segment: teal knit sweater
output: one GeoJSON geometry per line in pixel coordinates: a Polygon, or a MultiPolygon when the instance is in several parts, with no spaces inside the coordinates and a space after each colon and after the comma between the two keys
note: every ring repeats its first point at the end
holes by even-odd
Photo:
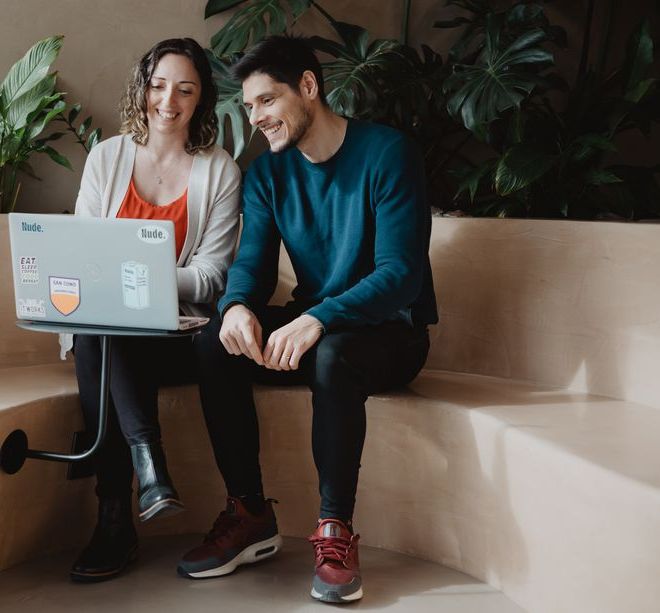
{"type": "Polygon", "coordinates": [[[419,151],[398,131],[379,125],[350,119],[344,142],[333,157],[322,163],[310,163],[296,147],[277,153],[266,152],[254,161],[248,171],[243,190],[244,224],[238,256],[229,271],[226,292],[217,305],[221,313],[232,303],[241,303],[254,310],[266,304],[273,292],[277,281],[279,244],[281,239],[291,259],[298,283],[293,293],[294,300],[322,323],[326,331],[378,323],[399,318],[418,325],[438,322],[428,254],[430,231],[430,211],[425,199],[423,164],[419,151]]]}

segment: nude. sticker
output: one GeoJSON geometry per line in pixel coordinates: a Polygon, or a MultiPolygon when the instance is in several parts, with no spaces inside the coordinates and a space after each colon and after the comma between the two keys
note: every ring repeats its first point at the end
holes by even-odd
{"type": "Polygon", "coordinates": [[[49,277],[50,297],[51,302],[55,309],[63,315],[67,316],[74,312],[80,305],[80,283],[79,279],[55,277],[49,277]]]}
{"type": "Polygon", "coordinates": [[[22,256],[18,258],[20,282],[24,285],[38,284],[39,280],[37,257],[22,256]]]}
{"type": "Polygon", "coordinates": [[[32,318],[46,318],[46,310],[44,300],[36,299],[17,299],[17,309],[19,317],[32,318]]]}
{"type": "Polygon", "coordinates": [[[122,263],[121,268],[123,299],[124,305],[128,308],[140,310],[149,308],[150,304],[149,285],[149,269],[147,265],[132,261],[122,263]]]}
{"type": "Polygon", "coordinates": [[[139,228],[137,235],[140,240],[149,244],[159,244],[164,242],[169,238],[169,234],[167,230],[158,226],[150,225],[152,226],[143,226],[139,228]]]}

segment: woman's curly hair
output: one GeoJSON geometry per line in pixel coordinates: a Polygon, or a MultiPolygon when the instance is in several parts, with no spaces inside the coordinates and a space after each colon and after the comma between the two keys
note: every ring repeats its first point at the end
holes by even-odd
{"type": "Polygon", "coordinates": [[[147,52],[134,67],[129,78],[120,106],[121,125],[119,133],[132,135],[132,140],[138,144],[145,145],[148,140],[148,123],[146,111],[146,95],[154,72],[161,58],[168,54],[182,55],[191,60],[200,78],[201,84],[201,96],[197,107],[190,122],[188,140],[185,147],[186,152],[192,154],[210,149],[215,143],[218,135],[218,121],[215,112],[217,93],[212,77],[212,70],[204,51],[198,43],[190,38],[164,40],[158,43],[147,52]]]}

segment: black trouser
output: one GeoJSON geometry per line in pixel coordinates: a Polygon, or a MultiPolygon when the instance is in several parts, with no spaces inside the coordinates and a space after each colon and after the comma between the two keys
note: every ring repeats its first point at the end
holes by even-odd
{"type": "MultiPolygon", "coordinates": [[[[388,322],[375,326],[368,326],[327,333],[302,357],[298,371],[274,371],[258,366],[247,358],[227,355],[227,366],[215,374],[221,390],[225,390],[219,405],[204,404],[205,416],[217,462],[231,495],[247,495],[262,492],[261,476],[258,458],[259,442],[256,413],[252,396],[252,381],[275,385],[307,384],[312,392],[313,414],[312,437],[313,455],[318,472],[321,501],[320,518],[352,518],[366,427],[365,401],[369,395],[406,384],[416,376],[426,360],[429,344],[426,328],[412,328],[404,322],[388,322]]],[[[263,329],[264,344],[272,331],[286,324],[299,315],[299,310],[292,305],[285,307],[266,307],[258,316],[263,329]]]]}
{"type": "MultiPolygon", "coordinates": [[[[312,391],[313,411],[312,439],[313,455],[318,472],[321,501],[320,517],[351,519],[366,428],[365,402],[368,396],[408,383],[415,377],[425,362],[429,345],[426,328],[413,328],[400,321],[328,333],[302,357],[298,371],[274,371],[258,366],[246,357],[229,355],[218,340],[219,318],[215,315],[202,333],[190,339],[153,339],[121,337],[113,339],[110,406],[107,439],[96,460],[99,496],[120,496],[130,492],[132,475],[130,454],[124,438],[130,443],[158,440],[160,436],[157,419],[157,390],[159,384],[199,381],[202,406],[216,461],[231,496],[259,494],[263,491],[259,461],[259,431],[252,391],[253,381],[274,385],[307,384],[312,391]]],[[[97,428],[100,377],[100,344],[98,338],[81,336],[76,339],[75,353],[81,400],[88,430],[97,428]]],[[[285,307],[266,307],[259,315],[265,343],[270,333],[297,317],[301,311],[293,305],[285,307]]]]}
{"type": "MultiPolygon", "coordinates": [[[[219,360],[226,359],[218,339],[219,317],[217,313],[197,336],[177,338],[113,337],[112,350],[107,434],[103,446],[94,457],[97,479],[97,494],[103,498],[131,496],[133,469],[128,445],[160,440],[157,399],[159,386],[199,382],[203,402],[217,406],[221,399],[221,391],[217,387],[216,373],[222,366],[219,360]]],[[[75,337],[74,351],[76,370],[85,425],[88,432],[96,431],[98,426],[101,362],[101,346],[99,336],[81,335],[75,337]]]]}

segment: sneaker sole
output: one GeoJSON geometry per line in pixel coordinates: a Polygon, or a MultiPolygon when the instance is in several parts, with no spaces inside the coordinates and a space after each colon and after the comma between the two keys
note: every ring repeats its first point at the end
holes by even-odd
{"type": "Polygon", "coordinates": [[[340,595],[337,589],[332,586],[328,585],[328,587],[321,592],[317,591],[315,587],[312,587],[310,594],[312,598],[323,602],[339,604],[343,603],[347,603],[359,600],[364,596],[361,583],[357,590],[349,594],[340,595]]]}
{"type": "Polygon", "coordinates": [[[175,515],[183,511],[185,506],[177,499],[164,499],[156,503],[149,508],[139,514],[140,521],[145,522],[156,517],[165,517],[175,515]]]}
{"type": "Polygon", "coordinates": [[[235,571],[238,566],[242,565],[255,563],[268,558],[276,554],[282,548],[282,539],[279,534],[269,539],[252,544],[237,555],[230,561],[221,566],[197,572],[189,572],[183,569],[179,566],[177,569],[178,574],[185,577],[195,579],[203,579],[222,576],[229,574],[235,571]]]}
{"type": "Polygon", "coordinates": [[[136,544],[129,554],[125,562],[117,569],[101,573],[82,573],[71,571],[70,574],[70,578],[73,582],[80,583],[91,583],[100,582],[112,579],[119,575],[133,562],[137,559],[137,554],[138,548],[136,544]]]}

